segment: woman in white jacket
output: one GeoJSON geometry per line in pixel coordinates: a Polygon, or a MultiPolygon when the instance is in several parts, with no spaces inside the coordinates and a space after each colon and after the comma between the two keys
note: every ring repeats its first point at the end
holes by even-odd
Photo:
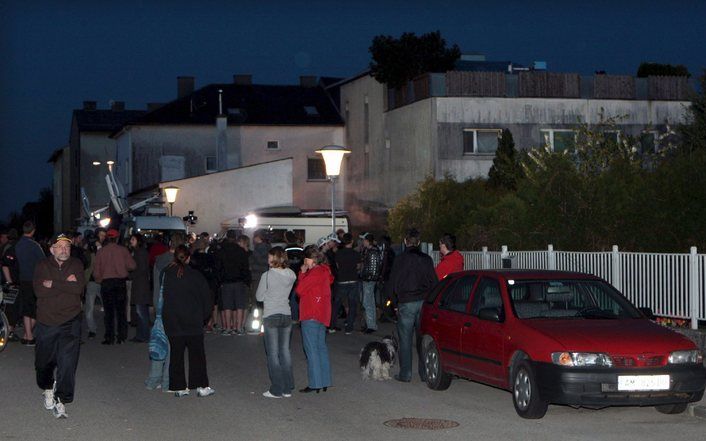
{"type": "Polygon", "coordinates": [[[264,327],[265,345],[269,375],[272,383],[269,389],[262,394],[266,397],[273,398],[290,397],[294,386],[290,347],[292,323],[289,302],[289,295],[296,278],[295,273],[289,268],[286,251],[281,247],[274,247],[268,251],[268,262],[270,269],[262,274],[256,294],[257,301],[264,303],[264,327]]]}

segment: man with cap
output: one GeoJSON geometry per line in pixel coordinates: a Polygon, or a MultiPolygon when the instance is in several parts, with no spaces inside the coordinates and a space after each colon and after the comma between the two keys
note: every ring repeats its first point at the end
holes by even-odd
{"type": "Polygon", "coordinates": [[[35,365],[37,385],[44,391],[44,405],[47,410],[51,410],[56,418],[67,418],[65,404],[72,402],[74,397],[75,375],[78,363],[81,331],[81,297],[85,285],[84,268],[80,260],[70,256],[72,240],[69,236],[61,234],[54,238],[50,250],[51,256],[37,263],[33,279],[33,285],[37,300],[37,321],[35,331],[36,340],[35,365]]]}
{"type": "Polygon", "coordinates": [[[101,284],[101,296],[104,306],[105,339],[101,344],[110,345],[114,343],[121,344],[126,340],[128,331],[126,303],[127,297],[126,282],[130,271],[136,270],[136,263],[127,248],[117,244],[118,231],[114,229],[109,229],[106,234],[107,239],[103,246],[96,254],[93,275],[96,282],[101,284]],[[117,315],[117,340],[115,336],[115,321],[117,315]]]}

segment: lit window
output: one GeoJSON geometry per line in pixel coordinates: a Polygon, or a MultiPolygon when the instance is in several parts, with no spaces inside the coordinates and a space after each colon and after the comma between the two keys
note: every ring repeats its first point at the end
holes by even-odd
{"type": "Polygon", "coordinates": [[[545,145],[549,146],[552,151],[557,152],[561,152],[572,149],[575,144],[575,133],[573,130],[559,129],[548,129],[544,130],[541,130],[542,137],[544,141],[545,145]]]}
{"type": "Polygon", "coordinates": [[[308,180],[326,180],[327,178],[325,167],[325,164],[323,158],[308,158],[308,162],[307,177],[308,180]]]}
{"type": "Polygon", "coordinates": [[[486,154],[490,155],[495,154],[498,146],[499,138],[501,133],[501,129],[463,129],[463,154],[486,154]]]}
{"type": "Polygon", "coordinates": [[[267,141],[266,148],[269,150],[278,150],[279,148],[279,141],[267,141]]]}

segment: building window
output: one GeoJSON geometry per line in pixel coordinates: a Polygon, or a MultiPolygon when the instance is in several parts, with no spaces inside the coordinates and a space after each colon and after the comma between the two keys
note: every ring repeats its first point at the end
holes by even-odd
{"type": "Polygon", "coordinates": [[[323,180],[327,179],[325,164],[323,158],[318,157],[314,158],[308,158],[307,179],[315,181],[323,180]]]}
{"type": "Polygon", "coordinates": [[[495,154],[498,146],[499,138],[501,133],[501,129],[463,129],[463,154],[495,154]]]}
{"type": "Polygon", "coordinates": [[[644,154],[651,153],[656,153],[657,147],[658,131],[646,131],[640,134],[639,141],[640,153],[644,154]]]}
{"type": "Polygon", "coordinates": [[[546,146],[549,146],[552,151],[557,152],[561,152],[572,149],[575,144],[575,133],[573,130],[561,129],[549,129],[545,130],[540,130],[546,146]]]}
{"type": "Polygon", "coordinates": [[[279,150],[279,141],[267,141],[267,142],[266,146],[267,150],[279,150]]]}
{"type": "Polygon", "coordinates": [[[605,143],[611,143],[618,144],[620,141],[620,132],[618,131],[614,131],[610,130],[612,131],[604,131],[603,135],[605,143]]]}
{"type": "Polygon", "coordinates": [[[319,116],[319,114],[318,109],[314,106],[304,106],[304,109],[308,117],[309,116],[319,116]]]}
{"type": "Polygon", "coordinates": [[[217,170],[217,160],[216,156],[206,156],[205,159],[205,168],[206,173],[210,173],[218,171],[217,170]]]}

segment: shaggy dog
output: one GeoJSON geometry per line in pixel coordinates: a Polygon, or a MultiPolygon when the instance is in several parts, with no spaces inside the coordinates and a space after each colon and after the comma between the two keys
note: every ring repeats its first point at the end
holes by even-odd
{"type": "Polygon", "coordinates": [[[379,342],[371,342],[366,345],[361,352],[360,357],[360,366],[363,379],[384,380],[390,379],[390,368],[394,365],[398,346],[396,340],[390,336],[386,336],[379,342]]]}

